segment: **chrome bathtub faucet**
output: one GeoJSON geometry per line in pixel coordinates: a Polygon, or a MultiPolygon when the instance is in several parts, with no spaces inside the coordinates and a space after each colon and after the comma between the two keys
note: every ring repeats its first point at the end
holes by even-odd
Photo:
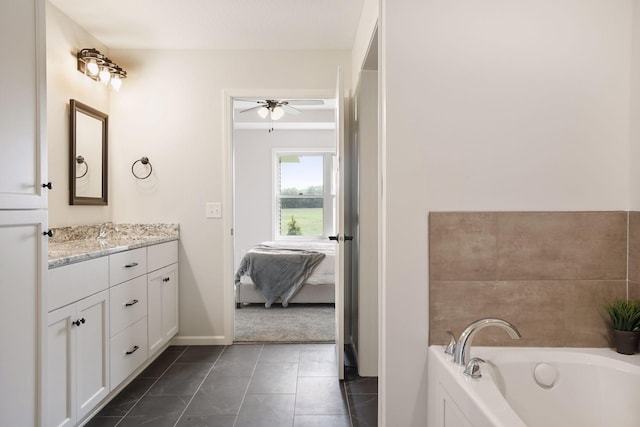
{"type": "Polygon", "coordinates": [[[470,350],[472,341],[475,335],[482,329],[492,326],[496,326],[505,330],[512,339],[520,339],[521,335],[515,326],[505,320],[494,318],[484,318],[476,321],[470,324],[461,334],[455,346],[454,355],[454,363],[464,366],[468,364],[470,357],[470,350]]]}

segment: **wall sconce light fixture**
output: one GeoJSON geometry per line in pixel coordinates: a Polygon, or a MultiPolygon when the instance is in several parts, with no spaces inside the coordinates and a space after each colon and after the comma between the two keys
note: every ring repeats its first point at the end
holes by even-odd
{"type": "Polygon", "coordinates": [[[106,85],[109,84],[114,90],[119,91],[123,79],[127,77],[127,73],[110,59],[93,48],[85,48],[77,51],[77,70],[91,78],[106,85]]]}

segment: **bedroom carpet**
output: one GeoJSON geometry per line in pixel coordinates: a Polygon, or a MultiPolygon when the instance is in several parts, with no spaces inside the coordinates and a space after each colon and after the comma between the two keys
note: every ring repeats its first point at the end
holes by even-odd
{"type": "Polygon", "coordinates": [[[285,342],[289,343],[306,342],[322,343],[335,341],[335,312],[333,304],[291,304],[284,309],[280,304],[275,304],[267,310],[263,304],[251,304],[235,310],[235,342],[285,342]]]}

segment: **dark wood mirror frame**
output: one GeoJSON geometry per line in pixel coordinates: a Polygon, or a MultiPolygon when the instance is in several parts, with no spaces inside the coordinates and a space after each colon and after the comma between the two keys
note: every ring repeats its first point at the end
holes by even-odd
{"type": "Polygon", "coordinates": [[[108,205],[108,115],[105,114],[76,100],[70,99],[69,130],[70,139],[69,176],[69,205],[108,205]],[[77,183],[76,166],[78,163],[78,156],[83,157],[78,152],[78,137],[77,133],[78,117],[78,113],[80,113],[97,120],[101,123],[101,135],[92,135],[91,140],[95,139],[95,144],[101,144],[100,150],[101,158],[99,162],[101,165],[101,194],[94,196],[77,195],[77,183]]]}

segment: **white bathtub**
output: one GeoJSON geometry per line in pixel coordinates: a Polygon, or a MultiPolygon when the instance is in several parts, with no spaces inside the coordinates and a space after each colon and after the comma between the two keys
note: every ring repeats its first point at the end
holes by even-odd
{"type": "Polygon", "coordinates": [[[463,368],[453,363],[441,346],[430,346],[428,361],[428,376],[429,384],[428,411],[429,427],[640,427],[640,356],[623,356],[609,349],[521,348],[471,347],[471,357],[480,357],[488,362],[481,365],[482,379],[471,379],[462,374],[463,368]]]}

